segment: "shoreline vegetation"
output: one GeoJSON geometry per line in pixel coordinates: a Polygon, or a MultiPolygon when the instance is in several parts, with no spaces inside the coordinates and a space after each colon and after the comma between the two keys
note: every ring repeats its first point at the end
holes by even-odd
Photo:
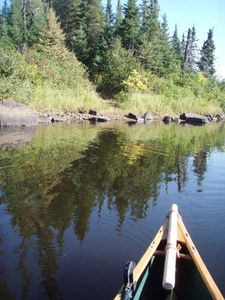
{"type": "Polygon", "coordinates": [[[111,1],[107,1],[107,5],[104,11],[101,5],[101,1],[92,1],[88,4],[83,4],[78,1],[66,1],[67,5],[61,1],[54,0],[51,9],[46,1],[27,1],[17,0],[9,3],[6,1],[0,12],[0,99],[11,99],[27,105],[42,115],[57,114],[75,115],[81,113],[86,113],[90,110],[95,110],[115,120],[120,119],[130,112],[141,115],[149,111],[156,117],[162,118],[167,115],[175,117],[185,112],[216,116],[225,110],[225,80],[219,81],[215,75],[213,30],[209,30],[206,40],[200,50],[197,46],[196,28],[190,28],[180,41],[178,35],[177,25],[171,37],[168,32],[168,23],[165,15],[160,20],[159,13],[159,4],[157,0],[145,1],[140,9],[135,0],[128,0],[122,12],[122,8],[119,0],[116,13],[112,12],[111,1]]]}

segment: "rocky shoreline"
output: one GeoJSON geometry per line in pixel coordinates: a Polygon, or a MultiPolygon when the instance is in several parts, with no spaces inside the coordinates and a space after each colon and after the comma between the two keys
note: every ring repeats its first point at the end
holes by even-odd
{"type": "Polygon", "coordinates": [[[184,113],[179,116],[160,115],[149,112],[146,112],[143,116],[135,113],[122,114],[124,113],[99,113],[93,109],[88,112],[81,112],[77,111],[71,112],[59,113],[51,114],[53,113],[39,114],[39,123],[45,123],[66,122],[72,123],[73,122],[88,122],[92,124],[107,122],[125,122],[131,124],[147,124],[153,121],[161,121],[166,124],[173,123],[177,123],[197,125],[203,125],[208,123],[221,121],[225,119],[225,115],[224,113],[213,115],[208,114],[206,115],[201,115],[193,113],[184,113]]]}
{"type": "Polygon", "coordinates": [[[82,123],[87,122],[93,124],[108,122],[125,122],[131,124],[147,124],[153,121],[161,121],[167,124],[174,122],[175,123],[198,125],[204,125],[213,122],[217,122],[225,119],[225,115],[224,113],[213,115],[201,115],[193,113],[184,113],[179,116],[162,115],[150,112],[147,112],[142,115],[132,112],[125,114],[124,112],[117,110],[113,110],[110,112],[99,112],[95,109],[91,109],[88,111],[81,110],[75,111],[66,111],[63,113],[36,113],[27,106],[23,104],[16,102],[13,100],[0,100],[0,127],[29,127],[36,126],[39,124],[50,124],[58,122],[69,122],[67,123],[77,122],[82,123]]]}

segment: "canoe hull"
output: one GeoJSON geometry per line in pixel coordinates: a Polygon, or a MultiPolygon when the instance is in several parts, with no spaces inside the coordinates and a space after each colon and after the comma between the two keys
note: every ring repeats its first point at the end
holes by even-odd
{"type": "MultiPolygon", "coordinates": [[[[164,223],[159,230],[154,239],[138,263],[133,272],[133,278],[136,289],[133,291],[131,299],[137,300],[152,299],[156,300],[165,299],[176,300],[180,299],[183,300],[190,299],[207,300],[209,299],[224,300],[224,298],[213,279],[200,256],[184,224],[180,215],[178,213],[177,224],[177,245],[176,274],[176,283],[175,287],[172,291],[168,291],[162,288],[163,275],[166,249],[168,232],[169,214],[166,218],[164,223]]],[[[114,300],[123,300],[123,295],[124,287],[122,287],[114,300]]]]}

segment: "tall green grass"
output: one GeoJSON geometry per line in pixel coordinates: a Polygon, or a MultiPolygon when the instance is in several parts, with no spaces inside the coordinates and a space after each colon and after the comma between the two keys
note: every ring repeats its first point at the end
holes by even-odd
{"type": "Polygon", "coordinates": [[[124,99],[118,103],[118,107],[128,112],[128,111],[142,113],[149,111],[156,113],[163,114],[167,114],[176,115],[185,112],[190,112],[202,114],[215,114],[221,112],[222,110],[221,106],[215,101],[210,101],[205,99],[188,97],[179,99],[171,99],[161,95],[157,95],[152,93],[139,93],[128,93],[124,99]]]}
{"type": "Polygon", "coordinates": [[[62,88],[64,89],[50,87],[46,85],[37,88],[34,96],[32,100],[28,103],[31,107],[40,112],[59,111],[59,112],[63,111],[72,110],[82,109],[86,110],[93,109],[102,110],[106,110],[109,106],[99,97],[95,91],[85,90],[81,87],[69,88],[62,88]]]}

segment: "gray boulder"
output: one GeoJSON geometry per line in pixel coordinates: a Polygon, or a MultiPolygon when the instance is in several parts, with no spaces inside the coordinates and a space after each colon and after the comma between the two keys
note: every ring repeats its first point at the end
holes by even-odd
{"type": "Polygon", "coordinates": [[[152,113],[151,112],[147,112],[141,117],[143,118],[145,123],[149,122],[154,120],[154,117],[152,113]]]}
{"type": "Polygon", "coordinates": [[[180,115],[180,119],[186,123],[188,124],[197,125],[203,125],[209,123],[209,121],[207,117],[202,115],[191,113],[182,113],[184,114],[180,115]]]}
{"type": "Polygon", "coordinates": [[[0,100],[0,127],[13,127],[17,126],[22,127],[36,126],[38,123],[38,115],[27,106],[23,104],[17,102],[13,100],[0,100]]]}

